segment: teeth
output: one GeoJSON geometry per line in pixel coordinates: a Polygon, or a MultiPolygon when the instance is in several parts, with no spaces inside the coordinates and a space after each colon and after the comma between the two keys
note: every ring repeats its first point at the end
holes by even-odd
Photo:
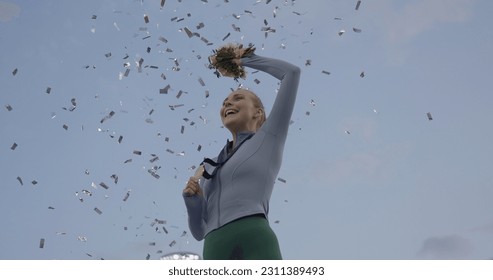
{"type": "Polygon", "coordinates": [[[229,109],[225,111],[225,116],[229,115],[230,114],[234,114],[238,112],[238,111],[233,109],[229,109]]]}

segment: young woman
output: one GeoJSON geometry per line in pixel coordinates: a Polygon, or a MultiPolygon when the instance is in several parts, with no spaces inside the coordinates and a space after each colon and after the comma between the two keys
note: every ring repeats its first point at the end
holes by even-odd
{"type": "MultiPolygon", "coordinates": [[[[281,60],[259,56],[250,49],[246,52],[241,45],[235,48],[236,57],[228,59],[227,63],[237,70],[247,67],[265,72],[280,80],[280,87],[271,112],[267,119],[261,100],[252,92],[245,89],[238,89],[227,96],[222,105],[220,116],[224,125],[232,133],[232,141],[228,141],[215,159],[205,159],[195,176],[191,177],[183,191],[183,195],[189,218],[188,222],[192,235],[199,241],[204,238],[203,259],[282,259],[278,241],[268,222],[269,202],[275,181],[281,165],[283,150],[296,97],[301,68],[281,60]]],[[[224,60],[218,51],[211,59],[211,63],[225,76],[235,76],[228,67],[224,68],[224,60]]]]}

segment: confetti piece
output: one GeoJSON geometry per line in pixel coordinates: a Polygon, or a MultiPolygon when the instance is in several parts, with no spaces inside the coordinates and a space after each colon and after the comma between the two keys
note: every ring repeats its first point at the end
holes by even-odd
{"type": "Polygon", "coordinates": [[[18,70],[16,67],[12,72],[12,75],[15,76],[17,74],[18,70]]]}
{"type": "Polygon", "coordinates": [[[125,203],[128,199],[130,194],[130,191],[127,191],[126,195],[124,196],[123,200],[125,203]]]}
{"type": "Polygon", "coordinates": [[[176,241],[174,239],[169,245],[169,247],[174,247],[172,246],[176,245],[176,241]]]}
{"type": "Polygon", "coordinates": [[[357,28],[353,28],[353,31],[356,33],[361,33],[362,31],[362,30],[357,28]]]}
{"type": "Polygon", "coordinates": [[[86,195],[91,196],[92,196],[92,193],[88,190],[83,189],[81,192],[86,195]]]}
{"type": "Polygon", "coordinates": [[[118,143],[121,143],[123,139],[123,136],[119,136],[118,141],[118,143]]]}
{"type": "Polygon", "coordinates": [[[8,104],[5,106],[8,111],[12,111],[13,107],[12,109],[11,105],[8,104]]]}
{"type": "Polygon", "coordinates": [[[182,124],[181,129],[181,134],[185,134],[184,133],[185,128],[182,124]]]}
{"type": "Polygon", "coordinates": [[[18,144],[14,142],[11,147],[11,150],[15,150],[18,145],[16,145],[18,144]]]}
{"type": "Polygon", "coordinates": [[[222,40],[223,41],[224,41],[232,34],[228,32],[227,35],[224,36],[222,40]]]}
{"type": "Polygon", "coordinates": [[[20,183],[22,187],[23,183],[22,178],[18,176],[17,179],[20,183]]]}
{"type": "Polygon", "coordinates": [[[65,130],[68,130],[68,125],[64,124],[63,127],[65,130]]]}
{"type": "Polygon", "coordinates": [[[340,30],[338,33],[339,36],[341,36],[346,32],[343,28],[343,30],[340,30]]]}
{"type": "Polygon", "coordinates": [[[162,94],[167,94],[169,89],[170,89],[170,85],[168,85],[164,88],[159,90],[159,93],[162,94]]]}
{"type": "Polygon", "coordinates": [[[198,151],[200,152],[202,148],[202,146],[200,145],[198,145],[197,150],[198,151]]]}
{"type": "Polygon", "coordinates": [[[365,73],[363,70],[360,74],[360,77],[363,78],[365,77],[365,73]]]}
{"type": "Polygon", "coordinates": [[[51,87],[47,87],[46,89],[46,93],[49,94],[51,93],[51,87]]]}
{"type": "Polygon", "coordinates": [[[144,15],[144,20],[146,24],[149,23],[149,18],[145,13],[144,15]]]}
{"type": "Polygon", "coordinates": [[[87,242],[87,238],[83,236],[78,236],[77,239],[82,242],[87,242]]]}
{"type": "Polygon", "coordinates": [[[428,112],[427,115],[429,121],[433,120],[433,118],[430,112],[428,112]]]}
{"type": "Polygon", "coordinates": [[[105,55],[106,58],[110,58],[112,56],[111,52],[107,53],[105,55]]]}
{"type": "Polygon", "coordinates": [[[322,70],[322,73],[328,75],[332,74],[328,71],[322,70]]]}
{"type": "Polygon", "coordinates": [[[43,238],[41,238],[39,244],[39,248],[43,249],[45,244],[45,239],[43,238]]]}
{"type": "Polygon", "coordinates": [[[361,0],[358,0],[356,5],[355,10],[359,10],[359,8],[361,4],[361,0]]]}
{"type": "Polygon", "coordinates": [[[193,34],[191,30],[190,30],[186,27],[183,28],[183,29],[189,38],[192,38],[193,36],[193,34]]]}
{"type": "Polygon", "coordinates": [[[147,254],[146,259],[147,260],[151,259],[150,258],[150,254],[147,254]]]}
{"type": "Polygon", "coordinates": [[[199,78],[198,80],[201,85],[201,86],[205,86],[205,84],[202,78],[199,78]]]}
{"type": "Polygon", "coordinates": [[[33,184],[31,185],[36,185],[39,183],[35,180],[34,179],[31,183],[33,184]]]}
{"type": "Polygon", "coordinates": [[[115,112],[114,111],[110,111],[110,113],[102,119],[101,119],[100,123],[102,123],[107,120],[111,118],[113,115],[114,117],[115,112]]]}
{"type": "Polygon", "coordinates": [[[165,233],[168,234],[168,230],[163,226],[162,228],[165,233]]]}
{"type": "Polygon", "coordinates": [[[120,31],[120,29],[115,21],[113,24],[118,31],[120,31]]]}
{"type": "Polygon", "coordinates": [[[118,175],[114,174],[109,178],[112,178],[114,182],[114,184],[117,184],[119,179],[118,175]]]}
{"type": "Polygon", "coordinates": [[[168,40],[165,38],[161,36],[157,39],[165,43],[168,43],[168,40]]]}
{"type": "Polygon", "coordinates": [[[134,149],[133,154],[140,155],[142,154],[142,152],[137,150],[135,150],[134,149]]]}
{"type": "Polygon", "coordinates": [[[48,209],[50,210],[54,210],[55,208],[51,206],[49,206],[48,209]]]}
{"type": "Polygon", "coordinates": [[[286,183],[286,180],[282,178],[279,177],[277,178],[278,180],[279,181],[283,183],[286,183]]]}
{"type": "Polygon", "coordinates": [[[165,0],[161,0],[161,1],[160,5],[162,9],[163,8],[165,4],[165,0]]]}
{"type": "Polygon", "coordinates": [[[105,189],[109,189],[109,187],[103,182],[102,182],[98,185],[104,188],[105,189]]]}
{"type": "Polygon", "coordinates": [[[124,165],[126,163],[132,162],[132,159],[128,159],[124,161],[124,165]]]}
{"type": "Polygon", "coordinates": [[[102,211],[100,210],[96,207],[95,206],[94,210],[97,214],[101,215],[102,213],[102,211]]]}
{"type": "Polygon", "coordinates": [[[346,130],[345,129],[345,133],[349,135],[350,133],[350,131],[346,130]]]}

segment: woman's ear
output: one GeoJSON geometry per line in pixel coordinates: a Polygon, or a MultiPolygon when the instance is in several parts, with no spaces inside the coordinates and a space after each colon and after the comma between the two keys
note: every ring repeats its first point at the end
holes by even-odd
{"type": "Polygon", "coordinates": [[[263,109],[262,108],[258,108],[256,109],[255,118],[260,118],[264,113],[263,109]]]}

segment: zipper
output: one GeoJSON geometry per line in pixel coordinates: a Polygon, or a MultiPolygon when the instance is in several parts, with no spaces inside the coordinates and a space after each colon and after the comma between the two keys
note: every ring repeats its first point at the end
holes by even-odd
{"type": "Polygon", "coordinates": [[[221,216],[220,203],[221,199],[222,187],[220,177],[220,166],[216,173],[216,175],[215,175],[218,182],[218,194],[217,211],[218,215],[217,224],[217,228],[221,227],[220,226],[220,214],[221,216]]]}

